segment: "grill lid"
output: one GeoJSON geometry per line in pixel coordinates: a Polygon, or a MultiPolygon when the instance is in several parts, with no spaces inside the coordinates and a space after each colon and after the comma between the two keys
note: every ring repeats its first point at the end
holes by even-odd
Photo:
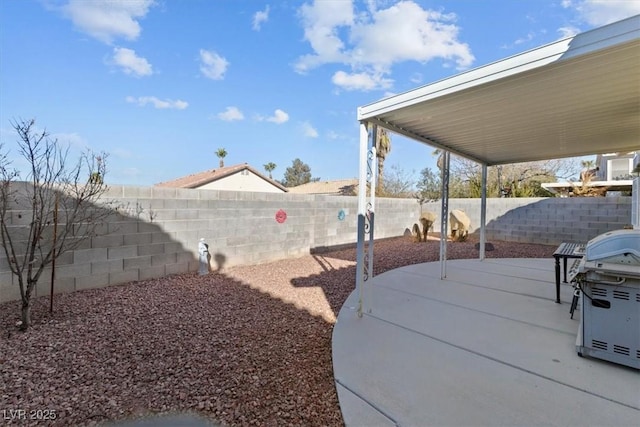
{"type": "Polygon", "coordinates": [[[637,266],[640,270],[640,230],[626,229],[604,233],[598,236],[589,241],[586,246],[584,260],[588,262],[593,262],[597,261],[601,262],[637,266]]]}

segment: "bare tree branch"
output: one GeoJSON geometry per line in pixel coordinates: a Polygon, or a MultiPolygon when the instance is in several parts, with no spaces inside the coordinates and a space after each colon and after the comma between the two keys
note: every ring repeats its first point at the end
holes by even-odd
{"type": "Polygon", "coordinates": [[[20,289],[22,304],[22,328],[27,329],[31,322],[30,316],[31,296],[44,270],[62,254],[78,247],[83,241],[97,235],[108,216],[112,213],[111,202],[101,202],[101,196],[108,190],[103,180],[106,170],[106,154],[97,155],[89,151],[83,153],[74,165],[68,160],[69,148],[62,148],[56,139],[51,139],[46,130],[36,132],[34,120],[16,120],[11,123],[18,136],[19,152],[29,165],[26,181],[19,182],[19,173],[12,169],[6,153],[0,154],[0,195],[2,199],[0,206],[0,237],[12,273],[16,278],[20,289]],[[28,218],[28,224],[14,224],[13,216],[28,218]]]}

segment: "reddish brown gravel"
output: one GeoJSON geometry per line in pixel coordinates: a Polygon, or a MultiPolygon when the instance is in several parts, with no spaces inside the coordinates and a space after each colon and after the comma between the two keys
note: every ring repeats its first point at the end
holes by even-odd
{"type": "MultiPolygon", "coordinates": [[[[48,314],[48,296],[35,300],[32,329],[25,333],[17,331],[15,324],[19,317],[18,303],[0,304],[0,412],[0,424],[9,423],[9,410],[54,410],[56,420],[20,420],[16,425],[94,425],[153,414],[190,412],[230,426],[339,426],[343,423],[333,379],[331,355],[331,333],[339,309],[355,285],[355,248],[350,248],[260,265],[239,267],[205,276],[187,274],[55,296],[53,316],[48,314]]],[[[405,265],[438,260],[439,242],[414,243],[404,237],[377,242],[375,248],[375,271],[379,273],[405,265]]],[[[486,253],[488,258],[552,257],[554,246],[493,242],[495,249],[486,253]]],[[[448,244],[448,258],[476,258],[475,240],[448,244]]]]}

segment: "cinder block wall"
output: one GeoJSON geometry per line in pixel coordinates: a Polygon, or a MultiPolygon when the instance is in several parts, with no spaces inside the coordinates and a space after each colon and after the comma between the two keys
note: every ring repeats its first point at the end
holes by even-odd
{"type": "MultiPolygon", "coordinates": [[[[111,201],[120,206],[106,224],[103,235],[85,241],[82,246],[58,259],[56,264],[54,292],[66,292],[152,278],[198,270],[198,245],[200,238],[204,238],[210,249],[212,270],[236,265],[260,263],[308,254],[312,249],[354,243],[357,237],[357,198],[209,190],[174,189],[146,187],[113,186],[103,198],[104,203],[111,201]],[[288,216],[283,223],[276,222],[276,213],[282,209],[288,216]]],[[[391,199],[379,199],[377,205],[380,220],[376,224],[376,239],[402,235],[407,227],[417,221],[420,207],[415,200],[391,199]]],[[[0,301],[19,300],[18,282],[11,274],[3,252],[0,256],[0,301]]],[[[42,276],[38,285],[38,295],[49,294],[51,272],[49,268],[42,276]]],[[[16,227],[26,227],[25,219],[31,213],[26,211],[19,217],[16,209],[12,214],[16,227]]]]}
{"type": "MultiPolygon", "coordinates": [[[[313,249],[355,243],[357,235],[357,197],[309,195],[115,186],[104,196],[104,201],[114,200],[120,205],[117,214],[112,215],[101,236],[85,241],[82,246],[58,259],[56,267],[55,292],[66,292],[164,276],[198,270],[198,241],[204,237],[211,252],[211,268],[260,263],[307,254],[313,249]],[[276,221],[276,212],[281,209],[287,213],[287,219],[282,224],[276,221]]],[[[556,244],[565,241],[585,241],[604,232],[621,228],[630,223],[631,199],[620,198],[533,199],[489,199],[487,206],[487,239],[556,244]]],[[[377,198],[376,203],[375,238],[401,236],[417,222],[421,211],[431,210],[439,216],[440,202],[419,205],[414,199],[391,199],[377,198]]],[[[0,301],[20,299],[17,282],[9,271],[3,252],[0,256],[0,301]]],[[[480,199],[451,199],[450,209],[462,209],[471,217],[472,232],[479,228],[480,199]]],[[[49,293],[51,271],[45,271],[38,286],[38,296],[49,293]]],[[[11,215],[14,227],[26,227],[25,218],[17,209],[11,215]]],[[[440,221],[439,217],[433,229],[439,231],[440,221]]]]}
{"type": "MultiPolygon", "coordinates": [[[[565,242],[585,242],[605,232],[620,229],[631,224],[631,197],[609,197],[603,198],[585,197],[583,198],[493,198],[487,200],[486,227],[487,241],[496,240],[556,245],[565,242]]],[[[472,232],[479,232],[480,216],[480,199],[449,199],[449,209],[462,209],[470,217],[472,232]]],[[[423,204],[423,210],[435,212],[439,217],[440,209],[440,202],[423,204]]],[[[440,231],[440,217],[434,225],[434,231],[440,231]]]]}

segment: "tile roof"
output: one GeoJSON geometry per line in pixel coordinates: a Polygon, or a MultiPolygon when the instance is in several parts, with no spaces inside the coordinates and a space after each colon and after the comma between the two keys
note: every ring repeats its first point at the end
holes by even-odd
{"type": "Polygon", "coordinates": [[[358,185],[359,183],[357,178],[352,179],[325,181],[321,181],[311,182],[294,187],[289,188],[289,193],[306,194],[319,194],[342,195],[357,195],[358,185]]]}
{"type": "Polygon", "coordinates": [[[263,179],[282,190],[286,192],[288,189],[276,181],[262,174],[246,163],[241,164],[213,169],[181,177],[176,179],[155,184],[157,187],[180,188],[188,188],[195,189],[210,183],[239,172],[243,170],[248,170],[263,179]]]}

